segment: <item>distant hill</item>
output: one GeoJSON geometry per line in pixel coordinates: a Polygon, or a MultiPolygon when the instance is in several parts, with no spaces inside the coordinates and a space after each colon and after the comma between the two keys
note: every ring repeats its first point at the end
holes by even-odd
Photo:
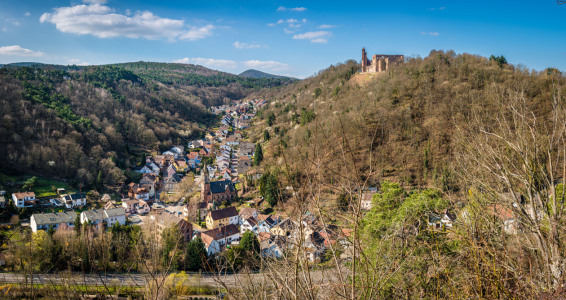
{"type": "Polygon", "coordinates": [[[242,77],[253,78],[284,78],[291,79],[293,78],[283,76],[275,75],[263,72],[258,70],[253,69],[249,69],[239,74],[238,76],[242,77]]]}

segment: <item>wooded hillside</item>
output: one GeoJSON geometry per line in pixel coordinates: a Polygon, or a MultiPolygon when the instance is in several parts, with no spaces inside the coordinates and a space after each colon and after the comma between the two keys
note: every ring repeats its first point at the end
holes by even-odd
{"type": "Polygon", "coordinates": [[[336,159],[347,156],[363,170],[379,170],[372,177],[370,183],[375,186],[382,178],[397,181],[407,186],[436,186],[445,191],[457,191],[460,187],[453,173],[454,152],[463,141],[456,138],[457,128],[467,123],[474,113],[482,112],[487,116],[500,110],[500,100],[514,93],[521,93],[530,106],[543,119],[551,115],[553,95],[559,88],[564,95],[565,83],[564,75],[553,69],[538,72],[515,66],[500,61],[467,54],[456,54],[452,51],[432,51],[426,59],[414,58],[386,72],[369,75],[356,75],[359,65],[353,60],[322,70],[318,75],[293,84],[276,91],[262,91],[257,94],[271,100],[270,106],[262,113],[264,121],[256,126],[256,137],[260,139],[266,125],[271,137],[267,150],[268,165],[278,165],[283,159],[300,173],[309,173],[315,165],[326,170],[323,174],[329,183],[334,181],[347,171],[347,167],[336,163],[336,159]]]}

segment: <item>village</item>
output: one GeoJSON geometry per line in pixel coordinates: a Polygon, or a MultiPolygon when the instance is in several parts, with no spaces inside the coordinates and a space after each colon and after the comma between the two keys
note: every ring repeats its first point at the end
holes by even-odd
{"type": "MultiPolygon", "coordinates": [[[[279,259],[301,241],[310,261],[314,263],[322,261],[329,246],[340,246],[343,251],[340,258],[348,260],[350,229],[339,229],[333,225],[325,226],[309,213],[299,218],[292,218],[284,213],[275,211],[256,193],[251,197],[243,197],[242,181],[259,179],[262,175],[261,170],[253,164],[256,144],[248,141],[246,130],[251,124],[255,115],[267,102],[263,100],[236,101],[230,106],[211,107],[212,112],[219,116],[220,122],[217,128],[208,131],[203,139],[191,140],[186,146],[178,145],[158,155],[147,156],[145,165],[136,171],[141,174],[140,182],[132,182],[126,186],[121,200],[112,200],[107,193],[100,197],[104,207],[87,210],[82,209],[88,204],[85,193],[68,193],[63,189],[58,190],[59,198],[51,198],[49,204],[59,209],[54,212],[32,214],[28,225],[33,233],[43,230],[71,230],[82,223],[105,231],[115,225],[139,225],[145,230],[155,230],[159,236],[166,228],[175,226],[186,242],[198,237],[203,241],[208,256],[212,257],[238,244],[245,231],[252,232],[259,240],[261,257],[279,259]]],[[[33,192],[12,193],[12,201],[17,208],[33,207],[39,204],[33,192]]],[[[371,195],[377,190],[369,190],[364,195],[363,206],[367,211],[371,206],[371,195]]]]}

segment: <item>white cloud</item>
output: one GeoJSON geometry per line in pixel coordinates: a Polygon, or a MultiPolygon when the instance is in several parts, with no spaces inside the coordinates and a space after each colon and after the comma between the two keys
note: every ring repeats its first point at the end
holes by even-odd
{"type": "Polygon", "coordinates": [[[273,72],[280,72],[289,70],[289,65],[280,62],[272,61],[248,60],[250,61],[244,61],[244,65],[249,68],[261,69],[266,70],[273,72]]]}
{"type": "Polygon", "coordinates": [[[29,17],[27,16],[31,16],[31,13],[28,11],[24,13],[24,16],[29,17]]]}
{"type": "Polygon", "coordinates": [[[304,7],[300,7],[288,8],[283,6],[279,6],[277,9],[277,11],[289,11],[298,12],[302,12],[307,10],[308,9],[304,7]]]}
{"type": "Polygon", "coordinates": [[[281,19],[277,21],[276,24],[280,24],[285,23],[285,20],[281,19]]]}
{"type": "Polygon", "coordinates": [[[253,43],[250,44],[242,42],[237,41],[233,43],[233,45],[234,47],[240,49],[249,49],[258,48],[265,47],[259,44],[253,43]]]}
{"type": "Polygon", "coordinates": [[[293,39],[302,39],[309,40],[313,43],[326,43],[327,41],[327,37],[331,36],[332,33],[328,31],[314,31],[312,32],[306,32],[301,34],[297,34],[293,36],[293,39]]]}
{"type": "Polygon", "coordinates": [[[185,57],[185,58],[174,60],[173,63],[192,64],[200,65],[213,68],[232,69],[236,68],[238,64],[234,61],[230,60],[215,59],[207,58],[189,58],[185,57]]]}
{"type": "Polygon", "coordinates": [[[8,46],[0,47],[0,55],[6,56],[33,57],[39,57],[44,55],[44,53],[39,51],[35,51],[28,49],[20,47],[22,46],[16,45],[11,45],[13,46],[8,46]]]}
{"type": "Polygon", "coordinates": [[[53,23],[60,32],[71,33],[82,35],[92,35],[101,38],[125,37],[130,38],[143,38],[153,40],[165,38],[172,40],[179,39],[185,39],[193,41],[210,36],[215,27],[212,25],[207,25],[202,27],[190,26],[185,26],[184,20],[179,20],[159,17],[148,11],[137,11],[132,16],[128,16],[128,13],[124,14],[117,13],[114,9],[104,5],[105,1],[95,0],[89,0],[82,4],[66,7],[55,8],[53,12],[41,14],[40,23],[53,23]]]}
{"type": "Polygon", "coordinates": [[[13,21],[12,24],[15,26],[20,26],[21,24],[21,23],[17,21],[13,21]]]}
{"type": "Polygon", "coordinates": [[[419,34],[424,35],[437,36],[440,34],[437,32],[422,32],[419,34]]]}
{"type": "Polygon", "coordinates": [[[287,34],[292,34],[296,32],[294,30],[290,30],[286,28],[284,28],[284,32],[287,34]]]}
{"type": "Polygon", "coordinates": [[[299,21],[296,19],[287,19],[287,23],[291,24],[296,23],[299,21]]]}
{"type": "Polygon", "coordinates": [[[86,4],[106,4],[107,2],[107,0],[83,0],[82,2],[86,4]]]}
{"type": "Polygon", "coordinates": [[[324,24],[317,26],[317,28],[322,29],[328,29],[336,27],[336,25],[324,24]]]}
{"type": "Polygon", "coordinates": [[[210,24],[205,26],[198,28],[200,27],[191,27],[191,29],[184,34],[179,37],[181,39],[187,39],[191,41],[195,41],[196,40],[205,38],[209,36],[213,35],[213,31],[216,27],[210,24]]]}

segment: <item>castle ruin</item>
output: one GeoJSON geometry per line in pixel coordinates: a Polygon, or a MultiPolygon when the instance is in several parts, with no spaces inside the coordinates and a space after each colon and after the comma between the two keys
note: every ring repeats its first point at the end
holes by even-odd
{"type": "Polygon", "coordinates": [[[373,55],[371,62],[367,58],[367,54],[364,47],[362,48],[361,73],[375,73],[384,71],[389,70],[390,65],[400,63],[404,61],[404,55],[380,55],[382,54],[373,55]]]}

